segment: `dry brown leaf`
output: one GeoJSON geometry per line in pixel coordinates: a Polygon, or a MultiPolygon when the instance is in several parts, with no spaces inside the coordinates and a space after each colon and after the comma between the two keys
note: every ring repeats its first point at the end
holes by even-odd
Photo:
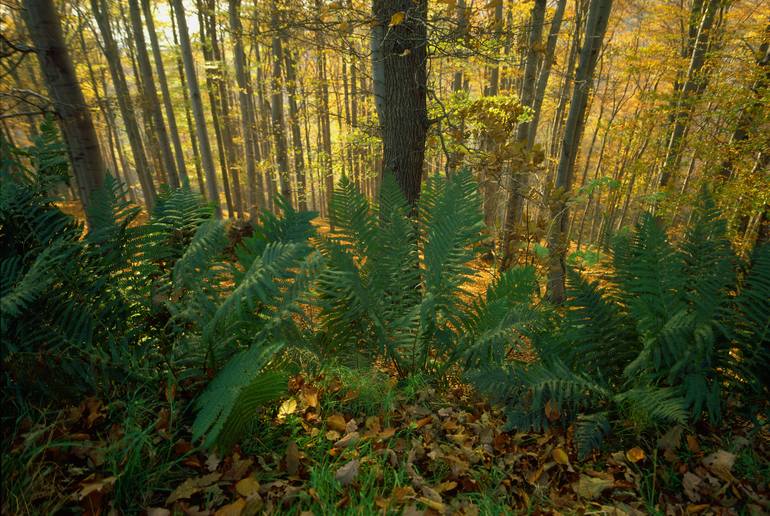
{"type": "Polygon", "coordinates": [[[416,500],[429,508],[444,514],[447,508],[445,504],[441,502],[436,501],[426,497],[420,497],[416,500]]]}
{"type": "Polygon", "coordinates": [[[331,414],[326,420],[326,424],[329,429],[334,430],[341,433],[346,431],[346,422],[344,417],[340,414],[331,414]]]}
{"type": "Polygon", "coordinates": [[[287,446],[286,455],[286,469],[287,473],[291,476],[296,476],[299,471],[299,452],[298,447],[296,442],[292,440],[287,446]]]}
{"type": "Polygon", "coordinates": [[[116,481],[116,477],[112,476],[106,478],[84,484],[78,493],[78,499],[82,500],[91,494],[95,492],[101,492],[106,488],[113,485],[116,481]]]}
{"type": "Polygon", "coordinates": [[[700,501],[701,497],[700,493],[698,492],[698,488],[702,481],[702,479],[693,473],[688,471],[684,475],[682,479],[682,483],[683,489],[686,495],[691,501],[696,502],[700,501]]]}
{"type": "Polygon", "coordinates": [[[688,434],[686,438],[687,446],[690,452],[695,453],[700,453],[701,449],[697,437],[694,435],[688,434]]]}
{"type": "Polygon", "coordinates": [[[359,442],[360,436],[358,432],[353,432],[346,435],[334,443],[334,447],[342,449],[347,448],[354,446],[359,442]]]}
{"type": "Polygon", "coordinates": [[[240,516],[243,510],[246,505],[246,501],[240,497],[239,499],[232,503],[226,505],[218,509],[214,514],[214,516],[240,516]]]}
{"type": "Polygon", "coordinates": [[[558,404],[558,402],[554,400],[548,400],[545,406],[545,414],[547,419],[552,422],[556,421],[560,418],[560,414],[558,404]]]}
{"type": "Polygon", "coordinates": [[[552,457],[555,462],[562,465],[569,465],[570,463],[568,455],[564,449],[560,448],[555,448],[552,452],[552,457]]]}
{"type": "Polygon", "coordinates": [[[289,415],[293,414],[297,411],[298,405],[297,401],[293,396],[283,402],[279,408],[277,419],[280,422],[284,421],[289,415]]]}
{"type": "Polygon", "coordinates": [[[334,441],[340,439],[341,435],[338,431],[334,430],[330,430],[326,432],[325,437],[327,440],[334,441]]]}
{"type": "Polygon", "coordinates": [[[591,500],[598,498],[606,490],[613,486],[613,481],[602,478],[597,478],[586,475],[581,475],[578,483],[577,492],[580,497],[591,500]]]}
{"type": "Polygon", "coordinates": [[[166,504],[168,505],[178,500],[189,498],[194,494],[206,487],[211,485],[218,481],[221,477],[221,473],[214,472],[200,477],[192,478],[188,478],[173,491],[166,500],[166,504]]]}
{"type": "Polygon", "coordinates": [[[358,474],[359,470],[359,460],[352,460],[340,468],[335,474],[335,478],[341,485],[346,486],[350,484],[354,481],[358,474]]]}
{"type": "Polygon", "coordinates": [[[250,476],[243,479],[237,482],[235,486],[236,492],[240,495],[245,498],[249,498],[259,493],[260,488],[260,484],[255,478],[250,476]]]}

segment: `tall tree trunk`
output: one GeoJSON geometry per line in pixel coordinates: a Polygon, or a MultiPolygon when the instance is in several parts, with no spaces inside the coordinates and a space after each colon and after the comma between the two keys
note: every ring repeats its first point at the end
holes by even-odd
{"type": "Polygon", "coordinates": [[[191,108],[188,93],[187,82],[185,76],[183,63],[179,49],[179,45],[173,5],[173,0],[169,0],[169,6],[171,10],[172,35],[175,48],[175,56],[177,68],[177,72],[179,77],[182,91],[186,122],[189,134],[193,155],[194,164],[199,191],[204,198],[206,197],[206,191],[201,168],[201,160],[198,148],[195,126],[192,120],[191,108]]]}
{"type": "Polygon", "coordinates": [[[142,95],[145,106],[145,111],[152,119],[152,125],[155,131],[158,141],[162,166],[169,184],[173,188],[178,188],[180,184],[169,140],[162,114],[152,71],[152,67],[146,45],[138,0],[129,0],[129,11],[133,32],[139,69],[142,79],[142,95]]]}
{"type": "Polygon", "coordinates": [[[91,6],[103,39],[105,57],[108,63],[119,108],[126,130],[133,156],[137,175],[139,179],[145,202],[148,209],[152,209],[156,201],[156,193],[142,139],[124,72],[120,61],[117,43],[114,38],[110,22],[108,6],[105,0],[91,0],[91,6]]]}
{"type": "MultiPolygon", "coordinates": [[[[483,181],[484,203],[484,218],[486,226],[491,232],[496,225],[498,213],[498,208],[500,197],[501,166],[498,165],[494,167],[488,167],[484,172],[485,176],[483,181]]],[[[499,94],[500,80],[500,63],[496,62],[489,68],[489,84],[486,90],[486,94],[490,96],[496,96],[499,94]]],[[[503,2],[496,2],[492,4],[494,20],[494,34],[498,36],[502,34],[503,26],[503,2]]],[[[485,137],[482,143],[483,148],[489,150],[493,150],[498,144],[488,137],[485,137]]]]}
{"type": "Polygon", "coordinates": [[[548,289],[551,300],[556,303],[561,303],[564,299],[567,248],[566,235],[568,227],[567,197],[572,181],[579,137],[584,121],[589,92],[592,84],[593,74],[606,30],[613,0],[591,0],[588,13],[585,36],[575,77],[572,99],[564,132],[555,186],[557,191],[552,202],[552,225],[549,235],[549,268],[548,289]]]}
{"type": "Polygon", "coordinates": [[[554,59],[555,51],[566,5],[566,0],[558,0],[557,6],[551,23],[542,65],[539,75],[532,106],[533,112],[532,119],[529,123],[527,139],[527,149],[531,150],[535,142],[541,111],[546,89],[554,59]]]}
{"type": "Polygon", "coordinates": [[[279,21],[277,7],[274,6],[271,15],[271,26],[275,34],[272,39],[271,112],[271,117],[276,149],[276,158],[278,166],[280,192],[286,202],[291,203],[291,193],[286,132],[283,109],[282,64],[283,57],[282,36],[279,32],[279,21]]]}
{"type": "Polygon", "coordinates": [[[711,30],[716,13],[720,6],[722,0],[708,0],[692,49],[692,53],[685,81],[677,98],[674,110],[674,124],[669,136],[666,154],[661,167],[659,186],[664,189],[668,184],[680,165],[682,152],[682,140],[689,121],[693,102],[699,95],[703,78],[701,72],[705,61],[711,30]]]}
{"type": "Polygon", "coordinates": [[[104,180],[105,168],[92,118],[79,85],[75,70],[65,44],[60,23],[60,19],[52,0],[24,0],[24,16],[44,78],[46,86],[55,108],[66,144],[73,171],[79,191],[79,196],[85,208],[88,208],[92,194],[101,188],[104,180]]]}
{"type": "MultiPolygon", "coordinates": [[[[503,253],[502,266],[505,270],[510,266],[513,258],[512,243],[516,224],[521,218],[524,199],[527,194],[529,182],[528,177],[530,173],[529,167],[530,159],[526,156],[529,145],[526,140],[528,133],[529,123],[525,121],[519,124],[516,134],[516,139],[525,154],[521,171],[511,171],[508,205],[503,233],[503,253]]],[[[546,5],[546,0],[535,0],[530,19],[530,26],[528,48],[523,81],[520,95],[522,105],[531,108],[535,92],[538,65],[546,5]]]]}
{"type": "MultiPolygon", "coordinates": [[[[221,106],[218,97],[219,91],[215,81],[216,72],[210,65],[205,68],[206,88],[211,110],[212,122],[214,129],[220,167],[224,195],[229,218],[234,218],[235,214],[230,186],[228,168],[228,152],[225,147],[223,135],[223,125],[220,120],[220,110],[221,106]]],[[[210,63],[214,60],[212,52],[211,38],[207,34],[209,30],[208,18],[206,14],[208,7],[204,4],[204,0],[197,0],[198,18],[202,50],[205,62],[210,63]]]]}
{"type": "Polygon", "coordinates": [[[373,0],[373,11],[377,25],[387,29],[382,40],[378,42],[384,66],[384,104],[380,121],[383,139],[383,174],[392,173],[409,204],[415,206],[420,194],[425,145],[428,126],[426,93],[427,69],[427,0],[373,0]],[[405,13],[404,20],[398,24],[390,24],[395,13],[405,13]]]}
{"type": "MultiPolygon", "coordinates": [[[[334,181],[330,126],[329,94],[327,78],[326,56],[324,52],[326,44],[323,33],[319,30],[316,34],[316,55],[319,86],[317,91],[318,101],[318,120],[322,151],[318,160],[319,172],[323,178],[325,202],[321,204],[323,214],[329,215],[328,209],[334,187],[334,181]]],[[[316,9],[320,12],[322,0],[315,0],[316,9]]]]}
{"type": "Polygon", "coordinates": [[[185,73],[189,87],[191,105],[195,121],[201,157],[201,163],[206,175],[208,198],[215,208],[215,215],[220,218],[222,214],[212,154],[206,126],[206,120],[192,54],[192,50],[182,0],[172,0],[179,34],[180,47],[185,73]]]}
{"type": "Polygon", "coordinates": [[[249,73],[246,68],[242,37],[243,30],[240,20],[240,0],[229,0],[229,21],[232,40],[236,75],[239,93],[241,129],[246,165],[248,188],[248,211],[252,219],[256,217],[258,209],[264,206],[262,175],[257,176],[256,167],[258,159],[255,155],[260,153],[256,138],[254,124],[255,116],[252,102],[253,94],[249,73]]]}
{"type": "Polygon", "coordinates": [[[289,105],[289,118],[291,127],[297,191],[298,209],[302,211],[307,211],[307,202],[306,181],[302,143],[302,137],[299,118],[299,112],[297,104],[297,93],[296,88],[297,80],[295,66],[295,59],[291,52],[287,51],[285,54],[287,90],[289,105]]]}
{"type": "Polygon", "coordinates": [[[176,169],[177,174],[181,185],[185,188],[189,188],[189,179],[186,168],[183,150],[180,138],[164,66],[156,31],[151,6],[149,0],[142,0],[142,5],[143,11],[154,59],[155,67],[159,83],[171,141],[173,145],[176,169]]]}

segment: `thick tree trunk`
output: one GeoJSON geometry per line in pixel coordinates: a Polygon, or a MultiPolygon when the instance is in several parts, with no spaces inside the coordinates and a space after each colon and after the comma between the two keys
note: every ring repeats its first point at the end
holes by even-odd
{"type": "Polygon", "coordinates": [[[46,86],[55,108],[66,144],[73,171],[79,190],[79,196],[84,206],[88,207],[92,194],[102,186],[105,173],[105,165],[102,157],[96,132],[70,57],[65,44],[58,14],[52,0],[23,0],[24,16],[44,78],[46,86]]]}
{"type": "Polygon", "coordinates": [[[206,120],[192,54],[192,50],[182,0],[172,0],[179,33],[180,47],[185,73],[189,87],[191,104],[194,117],[200,150],[202,166],[205,171],[209,201],[214,204],[216,216],[221,217],[221,208],[212,154],[206,126],[206,120]]]}
{"type": "Polygon", "coordinates": [[[142,139],[125,76],[119,57],[118,47],[111,30],[108,6],[104,0],[91,0],[92,9],[101,33],[104,44],[104,52],[110,71],[120,112],[123,119],[133,156],[137,175],[139,179],[143,194],[145,203],[148,209],[152,209],[156,201],[156,193],[142,139]]]}
{"type": "Polygon", "coordinates": [[[383,174],[389,173],[393,174],[407,201],[412,207],[416,204],[420,193],[428,125],[426,97],[427,63],[427,34],[426,30],[427,0],[373,0],[373,11],[377,25],[383,28],[384,37],[377,42],[383,63],[384,78],[383,99],[380,122],[383,139],[383,174]],[[390,24],[395,13],[404,13],[404,20],[397,24],[390,24]]]}
{"type": "Polygon", "coordinates": [[[174,153],[176,170],[181,186],[185,188],[189,188],[189,178],[187,172],[182,145],[180,138],[164,66],[156,31],[151,7],[149,0],[142,0],[142,5],[143,11],[154,59],[155,66],[161,91],[168,129],[169,135],[174,148],[174,153]]]}
{"type": "Polygon", "coordinates": [[[549,268],[548,289],[551,300],[556,303],[561,303],[564,299],[567,248],[566,235],[568,227],[567,198],[572,181],[579,138],[584,121],[589,92],[592,84],[593,74],[606,30],[613,0],[591,0],[586,25],[585,39],[581,50],[578,68],[576,72],[571,103],[562,141],[560,160],[557,170],[555,197],[552,201],[552,225],[549,234],[549,268]]]}

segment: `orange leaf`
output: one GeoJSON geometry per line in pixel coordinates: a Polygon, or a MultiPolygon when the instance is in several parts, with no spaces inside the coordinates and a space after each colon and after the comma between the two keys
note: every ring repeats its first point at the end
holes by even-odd
{"type": "Polygon", "coordinates": [[[641,448],[637,447],[633,447],[626,452],[626,457],[630,462],[635,463],[640,462],[638,461],[644,460],[645,456],[645,452],[641,448]]]}

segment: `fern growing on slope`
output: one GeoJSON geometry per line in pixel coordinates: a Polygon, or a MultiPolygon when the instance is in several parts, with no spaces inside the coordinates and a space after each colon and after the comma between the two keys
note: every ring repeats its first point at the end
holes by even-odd
{"type": "Polygon", "coordinates": [[[472,295],[466,291],[474,273],[470,263],[478,255],[483,229],[478,188],[466,170],[448,180],[437,177],[429,179],[421,195],[416,221],[409,216],[410,210],[392,177],[387,176],[383,182],[379,206],[371,206],[346,177],[341,180],[331,199],[331,215],[334,231],[319,240],[318,248],[327,263],[316,284],[323,333],[318,340],[334,344],[334,352],[343,351],[350,356],[362,356],[370,360],[382,355],[390,360],[402,376],[420,371],[441,373],[454,363],[474,363],[505,354],[515,343],[519,330],[535,319],[533,312],[526,308],[535,286],[534,272],[529,269],[512,271],[499,279],[482,295],[472,295]]]}
{"type": "Polygon", "coordinates": [[[769,393],[767,379],[770,309],[770,248],[758,248],[751,262],[740,264],[725,236],[725,225],[708,194],[704,194],[691,224],[681,242],[672,243],[656,219],[644,215],[632,236],[616,240],[613,254],[614,272],[604,286],[589,282],[575,270],[568,273],[566,306],[549,327],[530,336],[539,358],[536,364],[509,363],[476,373],[477,384],[507,405],[510,425],[516,428],[543,428],[553,424],[575,424],[576,438],[583,454],[600,445],[616,420],[632,421],[638,431],[657,426],[699,420],[703,415],[718,421],[728,385],[766,400],[769,393]]]}

